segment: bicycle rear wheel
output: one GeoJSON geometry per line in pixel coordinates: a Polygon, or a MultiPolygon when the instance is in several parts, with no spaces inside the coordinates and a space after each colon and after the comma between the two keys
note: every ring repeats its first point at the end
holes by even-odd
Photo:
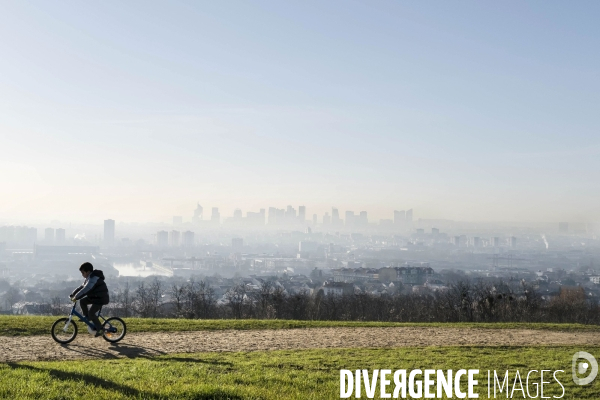
{"type": "Polygon", "coordinates": [[[105,331],[103,337],[107,342],[115,343],[121,340],[125,337],[126,331],[126,326],[125,322],[121,319],[117,317],[108,318],[108,319],[103,323],[105,331]]]}
{"type": "Polygon", "coordinates": [[[78,330],[77,325],[71,320],[70,322],[68,318],[60,318],[52,324],[51,334],[52,338],[57,342],[63,344],[69,343],[74,340],[77,334],[78,330]]]}

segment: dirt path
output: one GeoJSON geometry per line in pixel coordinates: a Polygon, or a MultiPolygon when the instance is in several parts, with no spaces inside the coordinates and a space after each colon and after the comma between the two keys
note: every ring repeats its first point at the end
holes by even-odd
{"type": "Polygon", "coordinates": [[[241,330],[182,332],[146,333],[128,334],[120,344],[113,345],[99,338],[94,338],[86,334],[80,334],[74,342],[63,346],[54,342],[50,336],[16,337],[0,337],[0,362],[9,362],[31,360],[101,359],[147,357],[171,353],[272,350],[289,349],[334,348],[376,348],[454,345],[517,346],[536,345],[600,345],[600,334],[592,332],[568,332],[516,329],[438,328],[399,328],[325,328],[239,331],[241,330]]]}

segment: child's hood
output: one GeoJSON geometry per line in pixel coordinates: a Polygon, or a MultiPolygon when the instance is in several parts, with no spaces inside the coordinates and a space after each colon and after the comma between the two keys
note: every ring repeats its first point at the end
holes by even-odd
{"type": "Polygon", "coordinates": [[[96,276],[100,279],[105,280],[105,278],[103,272],[104,271],[98,270],[93,270],[91,274],[91,276],[96,276]]]}

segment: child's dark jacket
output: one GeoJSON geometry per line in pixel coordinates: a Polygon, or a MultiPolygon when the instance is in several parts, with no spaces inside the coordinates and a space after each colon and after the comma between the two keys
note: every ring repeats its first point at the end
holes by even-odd
{"type": "Polygon", "coordinates": [[[70,297],[76,296],[75,298],[78,300],[86,296],[91,304],[105,305],[109,303],[109,293],[102,270],[93,270],[84,283],[72,292],[70,297]]]}

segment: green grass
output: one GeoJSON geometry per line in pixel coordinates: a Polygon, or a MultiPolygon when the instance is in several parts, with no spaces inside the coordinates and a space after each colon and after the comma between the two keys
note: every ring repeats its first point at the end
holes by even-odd
{"type": "MultiPolygon", "coordinates": [[[[510,371],[511,382],[517,369],[525,377],[528,371],[544,369],[566,371],[556,375],[565,387],[565,399],[600,399],[600,377],[589,386],[575,386],[571,378],[571,357],[577,351],[584,350],[600,356],[600,347],[469,347],[427,347],[421,348],[378,349],[351,349],[224,353],[207,353],[163,356],[150,358],[47,362],[0,363],[0,398],[37,399],[123,399],[128,398],[153,399],[339,399],[340,369],[388,369],[392,370],[401,369],[480,369],[478,392],[481,398],[487,398],[487,370],[510,371]]],[[[544,396],[560,396],[563,390],[554,382],[545,388],[544,396]]],[[[535,389],[531,381],[529,386],[533,396],[535,389]]],[[[515,392],[515,398],[523,398],[520,392],[515,392]]]]}
{"type": "MultiPolygon", "coordinates": [[[[600,331],[600,325],[567,324],[525,323],[396,323],[374,322],[332,321],[261,320],[200,320],[178,319],[159,319],[126,318],[128,332],[159,332],[236,329],[234,330],[268,329],[314,328],[325,327],[430,327],[463,328],[471,327],[484,328],[530,329],[580,331],[600,331]]],[[[48,334],[53,322],[60,317],[42,316],[0,316],[0,336],[20,336],[43,335],[48,334]]]]}

